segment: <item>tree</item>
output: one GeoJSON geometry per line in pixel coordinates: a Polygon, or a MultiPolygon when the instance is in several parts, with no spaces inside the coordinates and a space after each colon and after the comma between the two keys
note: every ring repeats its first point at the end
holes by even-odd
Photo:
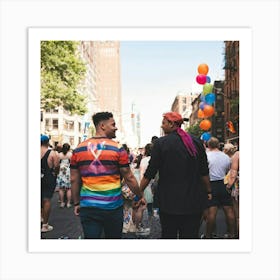
{"type": "Polygon", "coordinates": [[[61,106],[66,110],[73,114],[83,115],[87,111],[86,104],[86,97],[78,92],[77,90],[86,72],[86,67],[83,61],[77,56],[77,48],[78,42],[70,41],[41,41],[41,107],[46,110],[55,108],[61,106]]]}
{"type": "Polygon", "coordinates": [[[200,138],[201,134],[202,136],[203,130],[200,129],[199,124],[200,123],[197,123],[191,126],[186,129],[188,133],[189,133],[199,138],[200,138]]]}

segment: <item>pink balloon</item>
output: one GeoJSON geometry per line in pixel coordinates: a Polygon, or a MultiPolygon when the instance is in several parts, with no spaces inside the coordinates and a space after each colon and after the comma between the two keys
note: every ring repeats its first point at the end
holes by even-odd
{"type": "Polygon", "coordinates": [[[196,76],[196,79],[197,83],[202,85],[206,83],[207,79],[207,76],[203,74],[200,74],[196,76]]]}

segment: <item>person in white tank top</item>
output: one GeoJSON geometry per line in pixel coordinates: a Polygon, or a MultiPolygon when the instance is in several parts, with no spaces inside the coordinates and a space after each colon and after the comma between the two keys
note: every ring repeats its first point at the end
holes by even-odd
{"type": "Polygon", "coordinates": [[[223,207],[223,208],[227,222],[229,237],[234,239],[235,235],[235,217],[232,204],[232,200],[231,195],[227,192],[226,187],[224,183],[224,178],[230,169],[231,162],[230,157],[223,152],[219,150],[220,143],[218,139],[212,136],[208,142],[207,141],[208,146],[207,155],[209,171],[209,174],[212,192],[212,200],[208,200],[208,207],[206,223],[206,238],[212,238],[212,235],[215,228],[216,219],[217,211],[219,206],[223,207]]]}

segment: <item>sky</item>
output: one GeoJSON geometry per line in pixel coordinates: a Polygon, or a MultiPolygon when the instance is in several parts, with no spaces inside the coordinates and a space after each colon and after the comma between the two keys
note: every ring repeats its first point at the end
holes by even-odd
{"type": "MultiPolygon", "coordinates": [[[[211,84],[215,80],[220,80],[224,78],[223,64],[224,64],[224,41],[121,41],[120,46],[121,74],[122,94],[123,120],[126,124],[130,123],[130,116],[132,105],[134,102],[136,112],[140,112],[141,124],[141,147],[148,143],[153,135],[160,136],[160,127],[163,113],[171,110],[171,106],[176,96],[179,92],[186,92],[187,94],[200,92],[203,88],[195,80],[198,74],[197,69],[199,64],[204,63],[208,64],[209,70],[208,75],[211,79],[211,84]]],[[[129,125],[126,129],[129,130],[129,125]]]]}

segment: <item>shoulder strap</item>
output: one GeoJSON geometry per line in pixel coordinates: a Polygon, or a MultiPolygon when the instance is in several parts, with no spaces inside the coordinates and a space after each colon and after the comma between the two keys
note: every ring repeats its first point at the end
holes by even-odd
{"type": "Polygon", "coordinates": [[[47,161],[49,155],[52,150],[48,149],[50,150],[47,150],[43,157],[41,159],[41,172],[43,168],[44,171],[45,169],[45,173],[47,170],[51,170],[51,167],[50,169],[47,161]]]}
{"type": "Polygon", "coordinates": [[[49,155],[52,150],[50,149],[48,149],[44,155],[41,160],[47,159],[49,155]]]}

